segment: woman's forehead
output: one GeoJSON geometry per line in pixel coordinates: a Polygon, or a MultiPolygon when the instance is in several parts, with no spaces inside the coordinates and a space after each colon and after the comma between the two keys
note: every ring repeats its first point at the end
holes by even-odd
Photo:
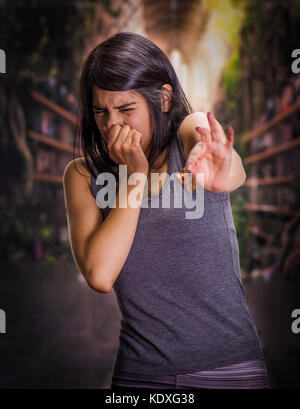
{"type": "Polygon", "coordinates": [[[105,90],[95,87],[93,87],[93,103],[97,103],[101,106],[106,104],[107,103],[120,104],[128,102],[136,101],[136,102],[141,99],[141,95],[134,90],[119,91],[115,91],[105,90]]]}

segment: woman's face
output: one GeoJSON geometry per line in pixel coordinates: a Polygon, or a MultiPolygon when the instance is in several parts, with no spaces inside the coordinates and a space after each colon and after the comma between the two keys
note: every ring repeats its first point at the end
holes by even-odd
{"type": "Polygon", "coordinates": [[[134,128],[142,134],[141,142],[141,146],[145,154],[147,154],[151,142],[153,131],[151,115],[147,102],[143,96],[134,90],[118,91],[109,91],[94,87],[93,90],[93,108],[95,120],[99,130],[103,136],[106,143],[108,142],[109,129],[115,124],[123,125],[127,124],[130,128],[134,128]]]}

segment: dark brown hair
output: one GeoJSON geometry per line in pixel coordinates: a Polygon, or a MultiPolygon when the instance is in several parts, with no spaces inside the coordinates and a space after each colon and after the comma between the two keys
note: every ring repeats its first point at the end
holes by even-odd
{"type": "Polygon", "coordinates": [[[184,117],[193,112],[192,108],[185,96],[174,69],[165,53],[155,44],[150,40],[140,35],[129,32],[119,32],[98,45],[91,52],[86,59],[83,69],[80,82],[79,118],[74,144],[76,148],[76,136],[80,137],[78,146],[82,149],[89,172],[95,177],[93,166],[99,171],[103,170],[114,173],[111,167],[117,164],[109,158],[107,147],[94,119],[93,106],[93,86],[106,90],[116,91],[133,90],[141,94],[147,100],[153,124],[153,135],[148,157],[149,170],[159,155],[170,143],[184,117]],[[171,106],[168,112],[161,112],[161,100],[162,92],[169,92],[161,86],[168,83],[172,86],[171,101],[171,106]]]}

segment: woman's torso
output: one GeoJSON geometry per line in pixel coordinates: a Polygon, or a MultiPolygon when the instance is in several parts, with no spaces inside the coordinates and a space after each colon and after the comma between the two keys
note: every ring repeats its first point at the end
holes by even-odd
{"type": "MultiPolygon", "coordinates": [[[[181,171],[185,163],[182,144],[177,133],[171,142],[167,173],[162,189],[148,198],[144,196],[135,236],[127,259],[113,286],[122,316],[120,332],[120,344],[113,374],[124,372],[139,375],[173,375],[211,369],[254,359],[262,359],[262,352],[258,337],[247,306],[240,274],[238,244],[230,204],[230,196],[228,192],[210,192],[199,188],[192,194],[188,194],[185,202],[182,187],[175,174],[181,171]],[[163,207],[162,202],[163,198],[169,199],[171,206],[163,207]],[[192,203],[199,203],[199,208],[196,212],[191,209],[192,203]],[[181,193],[181,208],[177,200],[181,193]]],[[[91,183],[92,194],[96,197],[100,188],[93,177],[91,183]]],[[[105,219],[111,209],[101,209],[105,219]]]]}

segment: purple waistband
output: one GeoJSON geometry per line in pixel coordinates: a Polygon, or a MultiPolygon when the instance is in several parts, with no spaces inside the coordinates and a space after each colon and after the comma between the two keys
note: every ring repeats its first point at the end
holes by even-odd
{"type": "Polygon", "coordinates": [[[154,376],[139,375],[120,372],[112,377],[112,381],[111,388],[125,387],[162,389],[165,388],[195,388],[218,389],[258,389],[269,388],[268,376],[264,361],[260,360],[251,360],[210,370],[201,371],[190,373],[174,375],[154,376]]]}

